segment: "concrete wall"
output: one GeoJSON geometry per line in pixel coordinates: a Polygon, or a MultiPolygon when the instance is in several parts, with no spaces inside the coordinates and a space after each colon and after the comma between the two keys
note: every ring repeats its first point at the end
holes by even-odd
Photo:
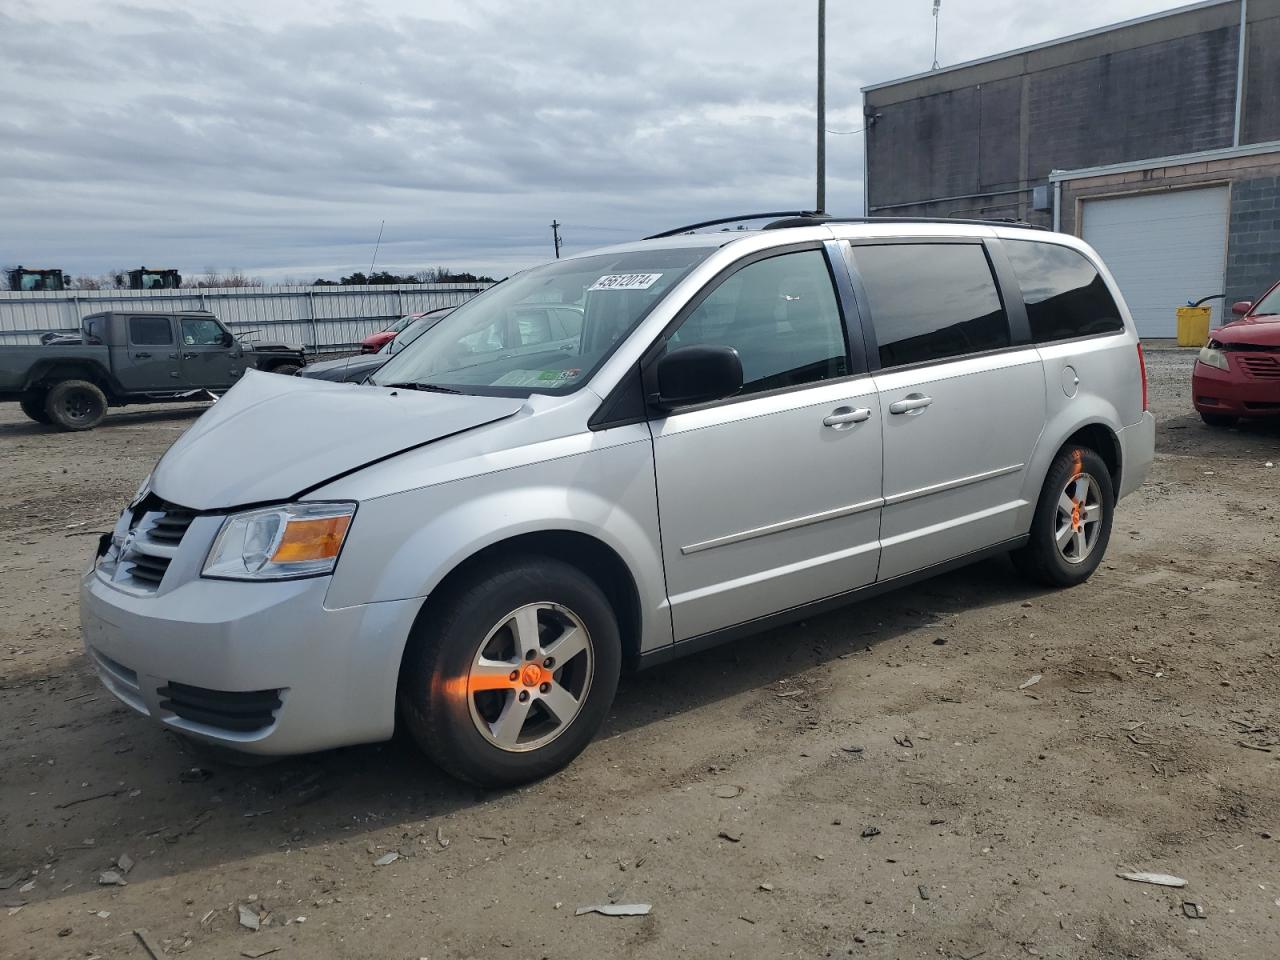
{"type": "Polygon", "coordinates": [[[1240,300],[1255,300],[1280,277],[1280,164],[1276,164],[1276,175],[1236,180],[1232,184],[1225,288],[1227,304],[1240,300]]]}
{"type": "MultiPolygon", "coordinates": [[[[1233,135],[1240,7],[1235,1],[1196,9],[866,91],[869,205],[873,214],[948,216],[1019,216],[1048,225],[1051,214],[1030,211],[1030,188],[1046,182],[1049,172],[1231,146],[1233,135]]],[[[1244,143],[1280,138],[1280,0],[1249,0],[1248,54],[1243,125],[1244,143]]]]}

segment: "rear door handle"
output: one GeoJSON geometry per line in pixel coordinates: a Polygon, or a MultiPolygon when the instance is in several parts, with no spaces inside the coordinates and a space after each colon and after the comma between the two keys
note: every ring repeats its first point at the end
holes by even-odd
{"type": "Polygon", "coordinates": [[[870,419],[871,413],[869,408],[852,408],[845,405],[837,408],[829,415],[823,419],[823,425],[837,429],[845,428],[870,419]]]}
{"type": "Polygon", "coordinates": [[[896,415],[907,414],[922,410],[932,404],[933,398],[920,394],[910,394],[906,398],[890,403],[889,412],[896,415]]]}

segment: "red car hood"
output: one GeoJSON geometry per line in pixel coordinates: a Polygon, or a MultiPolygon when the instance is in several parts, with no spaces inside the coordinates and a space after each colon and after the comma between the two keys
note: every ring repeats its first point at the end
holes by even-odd
{"type": "Polygon", "coordinates": [[[391,340],[395,338],[396,334],[389,331],[383,331],[367,336],[361,341],[362,346],[375,348],[379,348],[391,340]]]}
{"type": "Polygon", "coordinates": [[[1280,348],[1280,315],[1275,314],[1246,317],[1232,322],[1210,332],[1210,338],[1224,344],[1247,344],[1280,348]]]}

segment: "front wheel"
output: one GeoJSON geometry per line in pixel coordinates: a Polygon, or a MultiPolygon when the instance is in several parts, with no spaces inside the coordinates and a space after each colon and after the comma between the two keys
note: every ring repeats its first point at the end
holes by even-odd
{"type": "Polygon", "coordinates": [[[400,679],[400,711],[416,743],[443,768],[458,777],[488,787],[509,787],[544,777],[567,765],[584,749],[601,726],[615,694],[621,667],[621,642],[615,614],[598,585],[578,568],[548,557],[530,556],[487,567],[438,599],[414,627],[400,679]]]}
{"type": "Polygon", "coordinates": [[[1075,445],[1060,452],[1048,471],[1032,523],[1029,543],[1014,554],[1018,567],[1032,580],[1052,587],[1070,587],[1082,583],[1090,577],[1100,563],[1109,542],[1115,499],[1111,476],[1107,465],[1094,450],[1075,445]]]}

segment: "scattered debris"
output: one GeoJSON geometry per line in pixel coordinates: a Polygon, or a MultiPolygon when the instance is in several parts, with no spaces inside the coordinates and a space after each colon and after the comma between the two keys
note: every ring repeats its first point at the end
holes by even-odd
{"type": "Polygon", "coordinates": [[[0,876],[0,890],[6,890],[10,888],[26,875],[26,870],[20,870],[1,878],[0,876]]]}
{"type": "Polygon", "coordinates": [[[69,807],[83,803],[105,798],[113,797],[125,792],[123,788],[66,801],[55,805],[55,809],[65,809],[69,807]]]}
{"type": "Polygon", "coordinates": [[[860,754],[864,752],[864,747],[860,746],[843,746],[839,749],[847,753],[854,754],[860,754]]]}
{"type": "Polygon", "coordinates": [[[732,784],[722,784],[715,787],[714,794],[717,798],[724,799],[732,799],[738,797],[744,792],[744,788],[740,786],[732,784]]]}
{"type": "Polygon", "coordinates": [[[935,826],[944,824],[946,820],[939,818],[932,818],[929,822],[929,826],[935,826]]]}
{"type": "Polygon", "coordinates": [[[108,870],[99,874],[98,881],[98,885],[109,886],[122,886],[127,885],[127,881],[125,881],[121,873],[113,870],[108,870]]]}
{"type": "Polygon", "coordinates": [[[1185,916],[1191,919],[1203,919],[1207,916],[1202,904],[1192,901],[1184,901],[1182,904],[1182,909],[1185,916]]]}
{"type": "Polygon", "coordinates": [[[193,767],[183,771],[179,776],[180,782],[187,783],[202,783],[212,778],[213,772],[207,769],[199,767],[193,767]]]}
{"type": "Polygon", "coordinates": [[[33,879],[19,887],[19,893],[28,893],[34,890],[36,886],[36,881],[33,879]]]}
{"type": "Polygon", "coordinates": [[[1254,744],[1241,740],[1237,740],[1236,743],[1240,747],[1261,752],[1272,753],[1272,747],[1262,745],[1254,744]]]}
{"type": "Polygon", "coordinates": [[[241,926],[254,931],[259,931],[261,924],[261,918],[256,910],[244,904],[238,905],[238,919],[241,926]]]}
{"type": "Polygon", "coordinates": [[[95,911],[89,911],[100,919],[108,919],[111,915],[110,911],[104,910],[95,911]]]}
{"type": "Polygon", "coordinates": [[[873,825],[867,825],[861,832],[861,837],[866,838],[874,837],[881,834],[881,829],[873,825]]]}
{"type": "Polygon", "coordinates": [[[773,892],[774,888],[772,884],[767,882],[763,882],[758,885],[758,890],[765,892],[773,892]]]}
{"type": "Polygon", "coordinates": [[[930,892],[927,886],[922,884],[917,887],[921,900],[926,901],[930,900],[930,892]]]}
{"type": "Polygon", "coordinates": [[[1038,674],[1033,674],[1031,677],[1019,685],[1018,689],[1023,690],[1031,687],[1038,683],[1042,680],[1042,675],[1038,674]]]}
{"type": "Polygon", "coordinates": [[[163,955],[163,951],[157,949],[150,940],[148,933],[145,929],[140,928],[132,930],[135,937],[152,960],[161,960],[163,955]]]}
{"type": "Polygon", "coordinates": [[[443,828],[438,826],[436,833],[436,839],[439,846],[443,849],[448,847],[451,841],[443,835],[443,828]]]}
{"type": "Polygon", "coordinates": [[[894,736],[893,739],[897,745],[907,748],[913,748],[914,744],[910,736],[905,735],[901,736],[894,736]]]}
{"type": "Polygon", "coordinates": [[[277,952],[281,949],[279,946],[257,950],[251,949],[242,951],[240,956],[255,960],[277,952]]]}
{"type": "Polygon", "coordinates": [[[594,913],[612,917],[639,916],[648,915],[652,909],[652,905],[647,903],[637,903],[633,904],[602,904],[578,907],[575,911],[576,916],[594,913]]]}
{"type": "Polygon", "coordinates": [[[741,832],[733,831],[727,829],[723,829],[718,832],[718,837],[729,841],[733,843],[741,842],[742,836],[741,832]]]}
{"type": "Polygon", "coordinates": [[[804,690],[787,690],[789,691],[777,692],[775,693],[775,697],[782,698],[787,698],[799,696],[803,694],[804,690]]]}
{"type": "Polygon", "coordinates": [[[1167,874],[1147,872],[1120,872],[1115,875],[1120,878],[1132,881],[1171,887],[1183,887],[1187,885],[1187,881],[1179,877],[1167,874]]]}
{"type": "Polygon", "coordinates": [[[385,854],[374,861],[374,866],[385,866],[394,862],[400,858],[400,854],[394,851],[385,854]]]}
{"type": "Polygon", "coordinates": [[[116,860],[116,865],[122,874],[128,874],[135,865],[135,861],[126,853],[122,853],[116,860]]]}
{"type": "Polygon", "coordinates": [[[941,646],[947,644],[947,639],[944,637],[936,637],[932,642],[933,645],[941,646]]]}

